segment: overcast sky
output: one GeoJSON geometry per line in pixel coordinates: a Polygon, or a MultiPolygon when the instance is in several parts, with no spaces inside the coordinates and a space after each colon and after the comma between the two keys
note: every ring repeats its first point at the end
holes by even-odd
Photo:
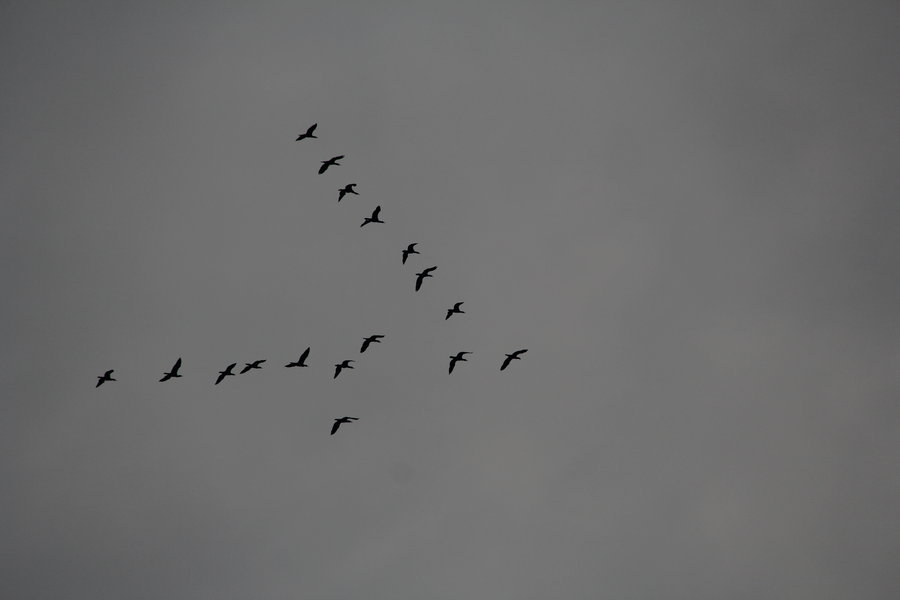
{"type": "Polygon", "coordinates": [[[4,2],[0,8],[0,334],[0,596],[13,599],[346,599],[892,599],[900,597],[900,192],[900,5],[894,1],[326,2],[109,2],[4,2]],[[264,369],[213,384],[218,370],[265,357],[264,369]],[[433,264],[440,267],[416,294],[413,274],[433,264]],[[475,352],[448,376],[448,356],[462,349],[475,352]],[[530,351],[501,373],[503,354],[522,348],[530,351]],[[333,365],[348,357],[358,367],[332,380],[333,365]],[[183,378],[157,383],[179,356],[183,378]],[[402,266],[399,252],[412,241],[422,253],[402,266]],[[378,204],[386,224],[358,227],[378,204]],[[319,162],[339,153],[346,160],[318,176],[319,162]],[[311,345],[308,369],[284,369],[311,345]],[[370,333],[387,336],[360,356],[359,343],[370,333]],[[337,189],[352,181],[360,193],[337,203],[337,189]],[[332,418],[360,417],[329,437],[332,418]],[[319,140],[293,141],[315,121],[319,140]],[[467,312],[444,321],[445,310],[459,300],[467,312]],[[119,381],[93,387],[107,368],[119,381]]]}

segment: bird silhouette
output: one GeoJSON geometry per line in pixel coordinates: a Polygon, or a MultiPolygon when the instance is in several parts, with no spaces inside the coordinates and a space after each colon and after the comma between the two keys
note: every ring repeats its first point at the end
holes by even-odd
{"type": "Polygon", "coordinates": [[[107,371],[101,376],[97,376],[98,381],[95,387],[100,387],[104,382],[109,381],[118,381],[111,376],[114,371],[113,369],[107,371]]]}
{"type": "Polygon", "coordinates": [[[382,335],[372,335],[365,338],[361,347],[360,353],[364,353],[371,343],[381,343],[380,339],[386,336],[382,335]]]}
{"type": "Polygon", "coordinates": [[[214,385],[217,385],[223,381],[225,377],[229,376],[233,376],[235,375],[232,371],[236,365],[236,363],[232,363],[227,366],[225,370],[220,371],[214,385]]]}
{"type": "Polygon", "coordinates": [[[351,183],[344,186],[343,188],[339,189],[339,194],[338,203],[342,200],[345,195],[349,194],[360,195],[355,190],[356,183],[351,183]]]}
{"type": "Polygon", "coordinates": [[[405,264],[410,254],[421,254],[415,249],[416,243],[410,243],[406,249],[402,251],[402,263],[405,264]]]}
{"type": "Polygon", "coordinates": [[[445,320],[448,320],[452,314],[460,313],[458,314],[465,314],[465,311],[461,310],[460,306],[465,302],[458,302],[454,304],[453,309],[447,309],[445,320]]]}
{"type": "Polygon", "coordinates": [[[164,382],[172,378],[182,377],[178,372],[182,364],[182,358],[180,357],[174,364],[170,371],[165,373],[163,377],[158,381],[164,382]]]}
{"type": "Polygon", "coordinates": [[[339,155],[329,159],[326,161],[319,161],[322,163],[318,171],[319,174],[323,174],[329,167],[334,165],[341,166],[337,161],[343,159],[345,155],[339,155]]]}
{"type": "Polygon", "coordinates": [[[511,354],[505,354],[506,357],[502,364],[500,368],[501,371],[506,369],[509,365],[511,361],[515,359],[518,360],[520,359],[520,355],[528,351],[527,349],[523,349],[515,351],[511,354]]]}
{"type": "Polygon", "coordinates": [[[333,379],[336,379],[342,370],[343,369],[351,369],[355,368],[348,363],[355,362],[355,360],[347,359],[338,364],[335,364],[335,371],[333,379]]]}
{"type": "Polygon", "coordinates": [[[266,362],[266,359],[260,359],[249,363],[245,363],[245,365],[240,372],[240,374],[244,374],[253,369],[261,369],[261,363],[266,362]]]}
{"type": "Polygon", "coordinates": [[[313,133],[317,127],[317,122],[307,129],[305,133],[299,134],[295,141],[300,141],[307,138],[319,139],[313,133]]]}
{"type": "Polygon", "coordinates": [[[449,366],[449,374],[453,372],[456,362],[460,361],[467,362],[467,360],[464,355],[473,353],[466,351],[461,351],[455,355],[450,357],[451,360],[449,366]]]}
{"type": "Polygon", "coordinates": [[[379,215],[382,207],[378,205],[370,217],[366,217],[360,227],[362,227],[369,223],[383,223],[385,222],[379,219],[379,215]]]}
{"type": "Polygon", "coordinates": [[[430,273],[438,268],[434,266],[424,270],[421,272],[416,274],[417,280],[416,278],[415,290],[418,291],[420,290],[424,278],[429,277],[433,277],[430,273]]]}
{"type": "Polygon", "coordinates": [[[339,428],[342,423],[350,423],[359,419],[355,417],[343,417],[338,419],[334,419],[334,423],[331,430],[331,435],[334,435],[339,428]]]}
{"type": "Polygon", "coordinates": [[[309,366],[304,363],[310,352],[309,346],[301,355],[298,361],[289,363],[284,367],[306,367],[309,366]]]}

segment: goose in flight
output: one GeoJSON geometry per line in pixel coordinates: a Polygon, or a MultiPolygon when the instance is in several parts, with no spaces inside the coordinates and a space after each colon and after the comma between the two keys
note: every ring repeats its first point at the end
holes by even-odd
{"type": "Polygon", "coordinates": [[[339,189],[339,194],[338,203],[342,200],[345,195],[349,194],[360,195],[355,190],[356,183],[351,183],[344,186],[343,188],[339,189]]]}
{"type": "Polygon", "coordinates": [[[336,379],[342,370],[343,369],[351,369],[355,368],[348,363],[355,362],[351,359],[347,359],[338,364],[335,364],[335,371],[333,379],[336,379]]]}
{"type": "Polygon", "coordinates": [[[461,310],[460,306],[465,302],[458,302],[454,304],[453,309],[447,309],[447,313],[445,319],[448,320],[452,314],[460,313],[458,314],[465,314],[465,311],[461,310]]]}
{"type": "Polygon", "coordinates": [[[331,158],[326,161],[319,161],[322,163],[318,171],[319,174],[323,174],[329,167],[334,165],[339,166],[341,165],[336,161],[343,159],[345,155],[339,155],[331,158]]]}
{"type": "Polygon", "coordinates": [[[317,127],[317,122],[307,129],[305,133],[299,134],[295,141],[300,141],[304,139],[309,138],[317,139],[319,138],[315,135],[313,133],[317,127]]]}
{"type": "Polygon", "coordinates": [[[172,378],[183,377],[178,372],[182,364],[182,358],[180,357],[174,364],[170,371],[165,373],[163,377],[158,381],[164,382],[172,378]]]}
{"type": "Polygon", "coordinates": [[[438,268],[434,266],[424,270],[421,272],[416,274],[417,277],[415,286],[415,290],[418,291],[420,290],[424,278],[429,277],[433,277],[430,273],[438,268]]]}
{"type": "Polygon", "coordinates": [[[253,369],[261,369],[261,363],[266,362],[266,359],[260,359],[249,363],[245,363],[245,365],[240,372],[240,374],[244,374],[253,369]]]}
{"type": "Polygon", "coordinates": [[[301,355],[298,361],[289,363],[284,367],[306,367],[309,366],[304,363],[310,352],[309,346],[301,355]]]}
{"type": "Polygon", "coordinates": [[[501,371],[506,369],[509,365],[512,360],[516,359],[516,360],[520,359],[520,355],[528,351],[527,349],[523,349],[515,351],[511,354],[505,354],[506,357],[502,364],[500,368],[501,371]]]}
{"type": "Polygon", "coordinates": [[[95,387],[100,387],[104,382],[109,381],[118,381],[111,376],[114,370],[108,370],[101,376],[97,376],[98,381],[95,387]]]}
{"type": "Polygon", "coordinates": [[[233,376],[235,375],[232,371],[236,365],[236,363],[231,363],[233,364],[228,365],[225,370],[219,372],[219,374],[216,380],[214,385],[217,385],[223,381],[225,377],[229,376],[233,376]]]}
{"type": "Polygon", "coordinates": [[[402,251],[402,263],[405,264],[410,254],[421,254],[415,249],[416,243],[410,243],[406,249],[402,251]]]}
{"type": "Polygon", "coordinates": [[[360,227],[362,227],[369,223],[383,223],[385,222],[379,219],[379,215],[382,207],[378,205],[370,217],[366,217],[360,227]]]}
{"type": "Polygon", "coordinates": [[[339,428],[342,423],[350,423],[359,419],[355,417],[343,417],[338,419],[334,419],[334,423],[331,430],[331,435],[334,435],[339,428]]]}
{"type": "Polygon", "coordinates": [[[371,343],[381,343],[380,339],[386,336],[383,335],[372,335],[365,338],[361,347],[360,353],[364,353],[371,343]]]}
{"type": "Polygon", "coordinates": [[[464,355],[473,353],[466,351],[461,351],[455,355],[450,357],[451,360],[449,366],[449,374],[453,372],[456,362],[460,361],[467,362],[467,360],[464,355]]]}

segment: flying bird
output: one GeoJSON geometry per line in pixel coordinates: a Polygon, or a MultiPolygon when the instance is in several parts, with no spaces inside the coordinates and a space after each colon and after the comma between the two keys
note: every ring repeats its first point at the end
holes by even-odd
{"type": "Polygon", "coordinates": [[[460,313],[458,314],[465,314],[465,311],[461,310],[460,306],[465,302],[458,302],[454,304],[453,309],[447,309],[447,313],[445,319],[448,320],[452,314],[460,313]]]}
{"type": "Polygon", "coordinates": [[[520,359],[520,355],[528,351],[527,349],[523,349],[515,351],[511,354],[505,354],[506,357],[502,364],[500,368],[501,371],[506,369],[509,365],[511,361],[515,359],[518,360],[520,359]]]}
{"type": "Polygon", "coordinates": [[[319,174],[323,174],[329,167],[334,165],[341,166],[337,161],[343,159],[345,155],[339,155],[329,159],[326,161],[319,161],[322,163],[318,171],[319,174]]]}
{"type": "Polygon", "coordinates": [[[310,352],[309,346],[301,355],[298,361],[289,363],[284,367],[306,367],[309,366],[304,363],[310,352]]]}
{"type": "Polygon", "coordinates": [[[158,381],[164,382],[172,378],[182,377],[178,372],[182,364],[182,358],[180,357],[174,364],[170,371],[165,373],[163,377],[158,381]]]}
{"type": "Polygon", "coordinates": [[[424,278],[429,277],[433,277],[430,273],[438,268],[434,266],[424,270],[421,272],[416,274],[417,277],[415,286],[415,290],[418,291],[420,290],[424,278]]]}
{"type": "Polygon", "coordinates": [[[365,338],[361,347],[360,353],[363,353],[368,347],[371,343],[381,343],[380,339],[386,336],[382,335],[373,335],[365,338]]]}
{"type": "Polygon", "coordinates": [[[464,355],[473,353],[466,351],[461,351],[455,355],[450,357],[451,360],[449,366],[449,374],[453,372],[456,362],[460,361],[467,362],[467,360],[464,355]]]}
{"type": "Polygon", "coordinates": [[[410,243],[406,249],[402,251],[402,263],[405,264],[410,254],[421,254],[415,249],[416,243],[410,243]]]}
{"type": "Polygon", "coordinates": [[[370,217],[366,217],[360,227],[362,227],[369,223],[383,223],[385,222],[379,219],[379,215],[382,207],[378,205],[370,217]]]}
{"type": "Polygon", "coordinates": [[[101,376],[97,376],[98,381],[95,387],[98,387],[107,381],[118,381],[111,376],[114,370],[108,370],[101,376]]]}
{"type": "Polygon", "coordinates": [[[235,375],[232,371],[236,365],[236,363],[231,363],[233,364],[228,365],[225,370],[219,372],[219,374],[216,380],[214,385],[217,385],[223,381],[226,376],[233,376],[235,375]]]}
{"type": "Polygon", "coordinates": [[[355,417],[343,417],[338,419],[334,419],[334,423],[331,430],[331,435],[334,435],[339,428],[342,423],[350,423],[359,419],[355,417]]]}
{"type": "Polygon", "coordinates": [[[347,359],[338,364],[335,364],[335,371],[333,379],[336,379],[342,370],[343,369],[351,369],[355,368],[348,363],[356,362],[350,359],[347,359]]]}
{"type": "Polygon", "coordinates": [[[266,359],[260,359],[249,363],[245,363],[245,365],[240,372],[240,374],[244,374],[253,369],[261,369],[261,363],[266,362],[266,359]]]}
{"type": "Polygon", "coordinates": [[[339,189],[339,194],[338,203],[342,200],[345,195],[349,194],[360,195],[355,190],[356,183],[351,183],[344,186],[343,188],[339,189]]]}
{"type": "Polygon", "coordinates": [[[305,133],[299,134],[295,141],[300,141],[307,138],[319,139],[313,133],[317,127],[317,122],[307,129],[305,133]]]}

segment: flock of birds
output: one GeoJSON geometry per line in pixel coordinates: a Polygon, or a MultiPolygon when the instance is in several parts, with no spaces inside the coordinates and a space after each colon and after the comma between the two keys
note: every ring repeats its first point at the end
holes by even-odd
{"type": "MultiPolygon", "coordinates": [[[[180,356],[169,371],[165,372],[159,382],[165,382],[182,376],[179,372],[183,363],[180,356]]],[[[431,277],[437,266],[431,266],[416,274],[415,290],[419,291],[425,279],[431,277]]],[[[500,367],[501,371],[505,370],[513,360],[519,360],[528,349],[521,349],[506,355],[500,367]]],[[[452,374],[457,362],[467,362],[465,355],[474,353],[470,351],[461,351],[450,357],[448,372],[452,374]]],[[[345,155],[338,155],[322,162],[317,172],[323,175],[331,166],[340,166],[339,162],[345,155]]],[[[297,359],[283,366],[288,368],[297,367],[308,367],[306,361],[310,353],[310,346],[297,359]]],[[[221,384],[227,376],[235,376],[234,370],[238,363],[232,363],[219,373],[213,385],[221,384]]],[[[338,203],[348,194],[359,195],[356,189],[357,183],[349,183],[338,190],[338,203]]],[[[360,227],[373,223],[386,223],[380,218],[381,206],[377,205],[370,217],[365,217],[360,227]]],[[[376,334],[364,338],[359,353],[364,353],[372,343],[380,343],[385,335],[376,334]]],[[[353,359],[346,359],[334,365],[335,369],[333,379],[337,378],[344,369],[353,369],[353,359]]],[[[330,435],[336,434],[341,424],[350,423],[360,419],[346,416],[334,419],[330,435]]],[[[252,370],[261,369],[266,359],[260,359],[245,364],[238,374],[245,374],[252,370]]],[[[402,252],[402,265],[406,263],[411,254],[422,254],[416,249],[417,243],[410,243],[402,252]]],[[[305,132],[298,135],[296,141],[307,139],[319,139],[315,134],[317,123],[309,127],[305,132]]],[[[100,387],[104,382],[119,381],[111,376],[115,369],[110,369],[97,378],[96,387],[100,387]]],[[[466,314],[460,307],[465,303],[461,301],[455,303],[452,308],[447,309],[445,321],[455,314],[466,314]]]]}

